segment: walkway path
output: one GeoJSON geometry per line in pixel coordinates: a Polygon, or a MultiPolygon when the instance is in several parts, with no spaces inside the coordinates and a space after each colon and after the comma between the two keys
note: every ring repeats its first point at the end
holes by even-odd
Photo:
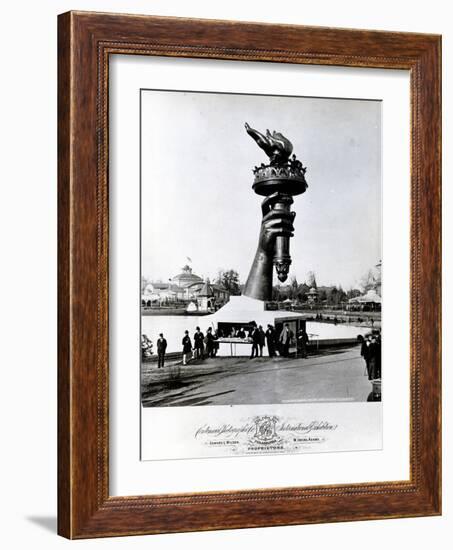
{"type": "Polygon", "coordinates": [[[283,358],[260,358],[251,360],[244,358],[214,358],[183,366],[179,363],[168,364],[164,369],[157,369],[156,364],[143,364],[142,381],[143,406],[172,406],[294,403],[315,401],[365,401],[372,387],[364,373],[364,362],[360,355],[360,346],[354,346],[346,349],[328,350],[305,359],[283,358]]]}

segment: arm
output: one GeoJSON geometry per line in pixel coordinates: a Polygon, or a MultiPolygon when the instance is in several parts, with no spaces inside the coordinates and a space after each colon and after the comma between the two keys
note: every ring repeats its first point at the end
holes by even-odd
{"type": "Polygon", "coordinates": [[[273,266],[272,259],[264,252],[258,248],[247,280],[244,289],[244,295],[261,300],[269,300],[272,295],[272,274],[273,266]]]}
{"type": "Polygon", "coordinates": [[[295,216],[295,212],[273,211],[272,207],[278,196],[278,193],[264,199],[262,206],[262,213],[263,215],[257,250],[244,289],[243,294],[249,297],[264,301],[272,299],[273,260],[275,249],[275,240],[277,236],[292,236],[294,231],[293,222],[295,216]]]}

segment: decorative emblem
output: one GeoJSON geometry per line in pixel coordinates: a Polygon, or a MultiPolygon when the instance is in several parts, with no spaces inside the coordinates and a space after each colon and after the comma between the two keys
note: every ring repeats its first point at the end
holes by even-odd
{"type": "Polygon", "coordinates": [[[281,441],[282,439],[277,433],[276,428],[276,424],[278,420],[278,417],[265,415],[267,416],[260,416],[254,418],[255,428],[255,432],[251,439],[253,443],[257,443],[261,445],[267,445],[274,444],[281,441]]]}

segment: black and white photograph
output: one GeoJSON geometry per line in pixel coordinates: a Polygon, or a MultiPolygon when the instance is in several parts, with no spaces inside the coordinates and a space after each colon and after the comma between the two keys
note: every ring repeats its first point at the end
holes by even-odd
{"type": "Polygon", "coordinates": [[[191,414],[198,416],[193,436],[208,445],[215,439],[224,453],[318,451],[339,426],[312,407],[320,405],[331,411],[358,411],[341,405],[362,404],[372,412],[374,420],[355,427],[379,445],[382,391],[381,336],[382,285],[381,214],[381,101],[365,99],[347,99],[141,89],[140,94],[141,132],[141,270],[140,293],[141,323],[141,410],[177,408],[184,423],[191,414]],[[301,413],[308,410],[314,411],[309,419],[301,413]],[[233,421],[232,410],[240,415],[233,421]]]}
{"type": "Polygon", "coordinates": [[[453,163],[446,151],[453,142],[453,20],[448,2],[368,3],[353,0],[313,2],[250,2],[50,0],[23,2],[3,4],[2,168],[2,398],[2,546],[6,549],[66,550],[70,543],[87,550],[96,547],[167,550],[180,545],[183,550],[280,549],[303,545],[319,549],[380,550],[402,540],[411,550],[450,549],[453,518],[453,479],[448,430],[453,424],[453,402],[450,398],[452,347],[448,330],[453,318],[453,206],[453,163]]]}

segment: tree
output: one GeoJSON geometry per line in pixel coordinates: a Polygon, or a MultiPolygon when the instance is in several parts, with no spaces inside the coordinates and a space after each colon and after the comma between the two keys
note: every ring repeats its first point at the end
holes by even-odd
{"type": "Polygon", "coordinates": [[[148,279],[142,275],[141,278],[141,292],[143,295],[144,291],[149,283],[150,282],[149,279],[148,279]]]}
{"type": "Polygon", "coordinates": [[[216,283],[224,288],[232,295],[240,295],[241,291],[240,289],[239,276],[238,272],[232,269],[228,270],[219,270],[217,278],[216,283]]]}
{"type": "Polygon", "coordinates": [[[351,287],[346,293],[346,298],[349,299],[357,297],[361,295],[361,291],[358,289],[354,289],[351,287]]]}
{"type": "Polygon", "coordinates": [[[338,289],[335,287],[337,286],[334,286],[330,288],[328,294],[328,303],[331,305],[337,305],[338,303],[338,289]]]}
{"type": "Polygon", "coordinates": [[[307,274],[307,284],[310,288],[314,287],[313,288],[317,289],[317,285],[316,278],[314,271],[309,271],[307,274]]]}
{"type": "Polygon", "coordinates": [[[298,291],[299,287],[296,276],[293,276],[290,281],[290,289],[289,296],[291,300],[296,300],[298,297],[298,291]]]}
{"type": "Polygon", "coordinates": [[[347,297],[346,293],[343,289],[341,285],[339,285],[338,290],[338,304],[340,304],[347,301],[347,297]]]}
{"type": "Polygon", "coordinates": [[[375,276],[372,269],[369,269],[362,277],[360,281],[360,286],[364,294],[365,293],[369,291],[369,290],[374,289],[376,285],[376,281],[375,276]]]}
{"type": "Polygon", "coordinates": [[[272,300],[275,301],[279,301],[281,300],[280,287],[279,285],[274,285],[272,289],[272,300]]]}
{"type": "Polygon", "coordinates": [[[303,283],[299,285],[298,290],[298,299],[301,301],[306,301],[307,299],[307,293],[309,292],[310,288],[306,283],[303,283]]]}
{"type": "Polygon", "coordinates": [[[318,299],[318,301],[322,303],[323,301],[327,300],[327,293],[324,287],[323,289],[319,290],[318,299]]]}
{"type": "Polygon", "coordinates": [[[377,294],[381,295],[381,287],[382,283],[381,280],[382,260],[379,260],[379,261],[375,267],[375,289],[377,293],[377,294]]]}

